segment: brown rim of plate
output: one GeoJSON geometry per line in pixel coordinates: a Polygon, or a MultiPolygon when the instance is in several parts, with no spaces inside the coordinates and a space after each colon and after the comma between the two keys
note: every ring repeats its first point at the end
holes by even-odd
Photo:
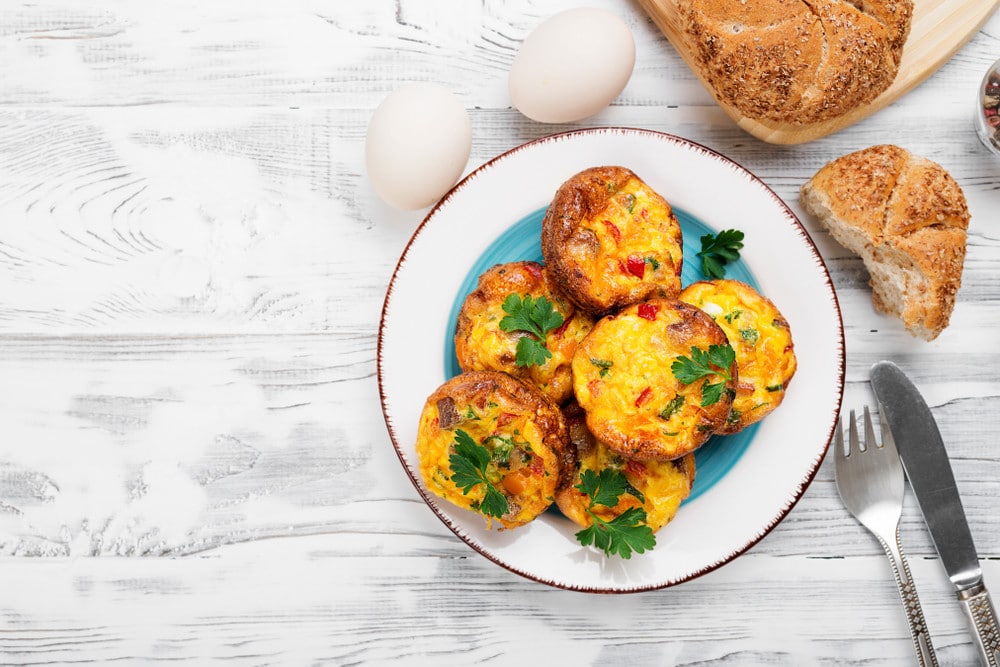
{"type": "Polygon", "coordinates": [[[482,556],[507,570],[533,581],[560,589],[591,593],[608,594],[636,593],[667,588],[698,578],[723,566],[749,550],[774,529],[792,510],[816,475],[829,447],[837,425],[836,418],[842,403],[846,369],[845,343],[843,321],[838,298],[828,270],[816,245],[793,211],[767,184],[737,162],[701,144],[672,134],[651,130],[612,126],[574,130],[545,136],[514,147],[490,159],[464,177],[434,205],[414,231],[398,259],[389,282],[381,311],[377,339],[377,378],[382,414],[393,446],[403,468],[417,492],[439,520],[461,540],[482,556]],[[438,210],[471,182],[479,178],[496,163],[524,150],[542,144],[571,140],[579,136],[610,135],[614,134],[647,136],[685,146],[729,166],[755,183],[784,211],[787,220],[803,241],[821,270],[837,313],[840,362],[837,383],[837,403],[824,446],[788,501],[771,521],[743,545],[715,561],[685,576],[655,585],[647,585],[630,588],[608,588],[573,585],[540,577],[504,562],[470,539],[437,508],[436,502],[422,487],[415,472],[410,468],[396,436],[386,405],[386,394],[383,382],[383,336],[387,311],[397,276],[415,239],[419,236],[438,210]]]}

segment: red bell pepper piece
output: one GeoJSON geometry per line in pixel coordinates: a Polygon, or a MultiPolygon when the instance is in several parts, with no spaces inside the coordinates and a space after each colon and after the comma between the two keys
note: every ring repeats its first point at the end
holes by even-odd
{"type": "Polygon", "coordinates": [[[638,310],[637,314],[641,317],[650,321],[655,321],[658,311],[658,306],[650,303],[643,303],[638,306],[638,310]]]}
{"type": "Polygon", "coordinates": [[[645,267],[645,262],[643,258],[637,255],[628,255],[626,266],[628,273],[640,278],[644,277],[645,267]]]}
{"type": "Polygon", "coordinates": [[[646,387],[638,396],[635,401],[635,406],[640,407],[649,400],[652,393],[651,387],[646,387]]]}

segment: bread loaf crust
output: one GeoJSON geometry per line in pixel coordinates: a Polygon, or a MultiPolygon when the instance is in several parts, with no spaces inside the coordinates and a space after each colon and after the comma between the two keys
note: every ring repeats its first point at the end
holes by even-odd
{"type": "Polygon", "coordinates": [[[801,187],[801,200],[805,208],[817,217],[837,241],[861,257],[869,271],[874,305],[878,310],[900,318],[912,335],[929,340],[936,338],[949,323],[961,283],[970,215],[964,194],[955,179],[939,164],[892,145],[878,145],[843,156],[827,164],[801,187]]]}
{"type": "Polygon", "coordinates": [[[897,73],[903,47],[909,33],[913,7],[911,0],[677,0],[682,31],[695,56],[695,64],[720,101],[753,119],[801,125],[833,119],[873,100],[891,84],[897,73]]]}

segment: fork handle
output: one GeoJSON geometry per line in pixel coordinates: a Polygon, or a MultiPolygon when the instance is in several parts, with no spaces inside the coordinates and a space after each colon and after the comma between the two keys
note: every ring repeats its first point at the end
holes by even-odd
{"type": "Polygon", "coordinates": [[[919,663],[923,667],[938,667],[938,663],[914,583],[912,579],[907,561],[903,554],[900,542],[898,525],[895,532],[895,541],[891,544],[880,539],[892,566],[900,596],[903,603],[911,635],[919,663]]]}

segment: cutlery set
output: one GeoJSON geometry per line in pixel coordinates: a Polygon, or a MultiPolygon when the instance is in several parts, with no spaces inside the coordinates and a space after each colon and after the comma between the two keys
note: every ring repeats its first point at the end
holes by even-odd
{"type": "Polygon", "coordinates": [[[916,387],[894,363],[882,360],[872,367],[870,381],[879,405],[881,444],[876,438],[869,408],[863,409],[864,441],[859,436],[855,411],[850,411],[847,449],[844,442],[843,427],[838,427],[833,441],[837,487],[845,506],[880,542],[890,560],[907,617],[919,664],[925,666],[938,664],[914,585],[899,539],[899,524],[907,478],[944,568],[952,583],[974,635],[982,663],[991,667],[1000,667],[1000,625],[984,579],[944,445],[933,415],[916,387]]]}

